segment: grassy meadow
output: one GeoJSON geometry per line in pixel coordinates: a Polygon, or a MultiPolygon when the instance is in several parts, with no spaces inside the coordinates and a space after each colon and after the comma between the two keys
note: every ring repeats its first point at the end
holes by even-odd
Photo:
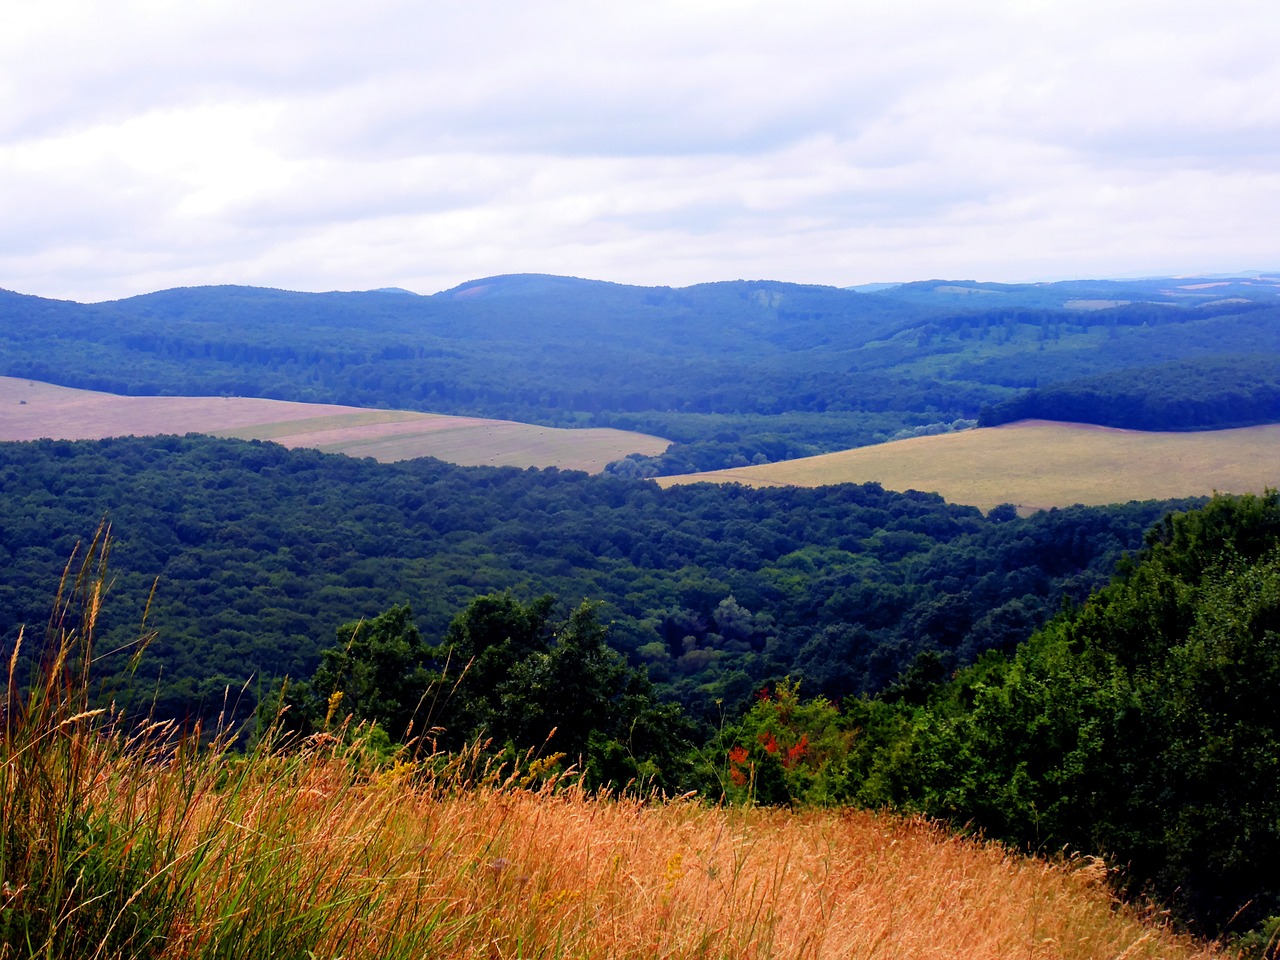
{"type": "Polygon", "coordinates": [[[601,472],[607,463],[634,453],[658,455],[670,444],[665,438],[607,428],[561,429],[508,421],[238,397],[126,397],[12,378],[0,378],[0,440],[59,439],[96,439],[110,436],[203,433],[230,438],[271,440],[288,447],[307,447],[390,462],[430,455],[459,465],[534,466],[601,472]]]}
{"type": "MultiPolygon", "coordinates": [[[[428,762],[368,771],[321,740],[292,753],[256,753],[247,759],[158,744],[144,753],[87,725],[41,746],[47,773],[85,777],[78,813],[92,813],[94,826],[77,836],[56,805],[21,830],[41,833],[6,849],[6,912],[39,911],[25,933],[41,956],[456,957],[968,958],[1192,958],[1218,955],[1112,902],[1094,862],[1053,865],[947,835],[930,824],[868,813],[714,808],[691,801],[648,802],[587,796],[569,784],[528,790],[515,782],[466,783],[457,768],[440,773],[428,762]],[[55,868],[30,861],[55,842],[67,843],[55,868]]],[[[6,768],[4,805],[13,814],[30,788],[6,768]]],[[[12,931],[21,921],[11,914],[0,923],[12,931]]]]}
{"type": "Polygon", "coordinates": [[[1094,505],[1228,493],[1259,493],[1280,483],[1280,425],[1205,432],[1152,433],[1046,421],[1024,421],[1007,425],[911,439],[796,460],[661,479],[662,486],[699,482],[736,482],[752,485],[818,486],[843,482],[878,482],[889,490],[937,492],[949,501],[989,509],[1002,503],[1013,503],[1022,513],[1077,504],[1094,505]]]}
{"type": "Polygon", "coordinates": [[[710,806],[697,800],[594,796],[532,756],[513,774],[483,764],[478,751],[449,756],[427,751],[381,760],[341,721],[341,701],[331,702],[331,731],[287,745],[266,734],[246,753],[231,750],[232,733],[180,735],[170,724],[132,725],[90,703],[92,639],[105,588],[106,538],[99,538],[78,565],[69,565],[33,676],[21,677],[19,647],[8,652],[0,768],[0,957],[291,958],[912,958],[1205,958],[1223,955],[1217,948],[1174,935],[1155,914],[1144,916],[1112,900],[1097,861],[1046,862],[952,835],[922,820],[848,810],[789,810],[710,806]]]}

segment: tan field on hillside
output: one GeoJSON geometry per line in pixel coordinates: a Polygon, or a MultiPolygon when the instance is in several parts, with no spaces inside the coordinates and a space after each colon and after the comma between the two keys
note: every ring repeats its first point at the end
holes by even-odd
{"type": "Polygon", "coordinates": [[[0,440],[59,439],[96,439],[114,436],[201,433],[233,438],[270,440],[291,448],[305,447],[390,462],[429,455],[461,465],[534,466],[601,472],[606,464],[635,452],[653,456],[665,450],[670,440],[615,429],[561,429],[507,421],[238,397],[130,397],[68,388],[22,379],[0,377],[0,440]]]}
{"type": "Polygon", "coordinates": [[[1264,488],[1280,486],[1280,425],[1195,433],[1153,433],[1044,421],[1024,421],[1004,426],[917,438],[790,461],[660,479],[662,486],[708,481],[767,486],[816,486],[847,482],[878,482],[889,490],[937,492],[949,501],[989,509],[1001,503],[1013,503],[1023,514],[1056,506],[1093,505],[1227,493],[1263,492],[1264,488]]]}

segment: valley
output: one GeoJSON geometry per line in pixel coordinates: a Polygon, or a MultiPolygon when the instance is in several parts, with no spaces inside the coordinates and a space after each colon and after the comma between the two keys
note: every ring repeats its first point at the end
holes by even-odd
{"type": "MultiPolygon", "coordinates": [[[[1280,473],[1280,425],[1193,432],[1146,432],[1089,425],[1029,420],[998,426],[894,441],[793,460],[657,478],[663,488],[702,482],[807,487],[845,483],[877,483],[890,490],[937,493],[951,502],[987,510],[1009,502],[1023,515],[1049,508],[1208,496],[1214,493],[1261,493],[1280,473]]],[[[428,456],[465,466],[553,467],[603,473],[607,465],[631,455],[656,457],[670,445],[662,438],[610,428],[565,429],[500,420],[241,397],[128,397],[0,376],[0,440],[69,439],[196,433],[235,439],[272,441],[289,448],[304,448],[392,462],[428,456]]]]}

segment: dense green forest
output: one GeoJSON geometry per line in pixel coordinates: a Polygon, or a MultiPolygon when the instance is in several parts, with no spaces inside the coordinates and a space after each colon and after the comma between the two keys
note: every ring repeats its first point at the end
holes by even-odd
{"type": "MultiPolygon", "coordinates": [[[[636,287],[558,277],[514,276],[479,280],[429,297],[393,292],[307,294],[242,287],[181,288],[108,303],[86,305],[0,292],[0,374],[125,394],[229,394],[400,408],[513,419],[559,426],[610,426],[653,433],[677,441],[668,455],[643,464],[643,473],[669,474],[784,459],[878,442],[914,431],[971,421],[1032,389],[1105,373],[1137,371],[1128,391],[1151,406],[1165,382],[1145,370],[1155,365],[1238,355],[1273,369],[1280,354],[1280,309],[1274,284],[1241,281],[1202,292],[1190,280],[1171,290],[1171,281],[1005,285],[930,281],[870,293],[763,281],[714,283],[679,289],[636,287]]],[[[1239,407],[1164,405],[1161,417],[1173,428],[1237,425],[1245,415],[1239,407]]]]}
{"type": "Polygon", "coordinates": [[[583,603],[562,620],[553,616],[555,600],[550,594],[525,604],[505,593],[477,596],[453,621],[439,644],[425,642],[407,606],[397,606],[370,620],[343,625],[310,679],[275,686],[259,711],[296,735],[309,736],[372,721],[377,724],[380,748],[391,752],[397,744],[413,744],[415,754],[462,753],[481,742],[513,764],[535,750],[544,769],[562,771],[568,763],[577,765],[588,786],[683,791],[694,782],[691,753],[704,738],[678,705],[661,699],[642,668],[631,667],[608,644],[608,627],[600,621],[595,604],[583,603]]]}
{"type": "MultiPolygon", "coordinates": [[[[142,669],[140,690],[167,716],[201,715],[220,710],[225,687],[312,674],[338,626],[408,604],[429,643],[439,642],[450,622],[476,595],[505,590],[524,603],[550,593],[562,603],[558,617],[584,601],[599,601],[611,644],[699,722],[712,723],[740,708],[760,685],[787,674],[805,678],[806,689],[835,697],[883,690],[921,658],[949,670],[989,649],[1010,649],[1068,600],[1082,601],[1169,506],[1155,503],[1055,510],[1020,519],[1009,508],[983,514],[927,494],[887,492],[876,485],[843,485],[810,490],[701,485],[662,490],[655,483],[563,471],[456,467],[429,459],[389,465],[268,444],[193,437],[0,444],[0,618],[0,635],[11,644],[21,623],[38,624],[47,613],[48,595],[74,545],[107,517],[113,526],[116,585],[106,624],[116,637],[135,629],[157,577],[149,621],[159,634],[142,669]]],[[[243,702],[250,709],[258,691],[251,687],[243,702]]]]}
{"type": "Polygon", "coordinates": [[[1012,660],[988,659],[936,694],[912,744],[913,758],[903,785],[931,813],[978,824],[991,835],[1051,850],[1064,845],[1103,854],[1124,867],[1129,891],[1153,893],[1212,930],[1234,921],[1246,927],[1280,913],[1280,887],[1274,865],[1280,861],[1280,719],[1268,694],[1280,681],[1280,497],[1219,498],[1203,510],[1167,519],[1153,530],[1142,563],[1124,567],[1116,582],[1024,644],[1012,660]]]}
{"type": "Polygon", "coordinates": [[[988,427],[1029,418],[1100,424],[1113,427],[1152,431],[1217,429],[1280,422],[1280,357],[1249,355],[1174,362],[1066,381],[1026,392],[981,410],[979,424],[988,427]]]}
{"type": "Polygon", "coordinates": [[[1140,554],[1122,559],[1111,582],[1062,612],[1011,651],[989,650],[959,671],[944,670],[937,650],[924,653],[895,683],[873,696],[801,696],[804,683],[791,676],[760,688],[747,712],[712,731],[698,730],[657,700],[650,685],[605,648],[602,628],[588,605],[548,634],[549,598],[526,606],[499,594],[479,598],[456,618],[439,646],[392,644],[417,635],[397,608],[377,620],[384,644],[380,651],[357,637],[328,651],[312,685],[295,697],[300,730],[316,729],[323,708],[378,689],[374,668],[384,668],[401,714],[379,707],[354,713],[404,728],[405,707],[446,686],[452,656],[474,664],[432,716],[463,736],[489,736],[508,746],[535,746],[560,720],[569,724],[564,743],[599,780],[664,785],[738,803],[847,804],[921,812],[1031,852],[1105,857],[1109,879],[1126,898],[1152,899],[1200,935],[1233,937],[1246,955],[1274,957],[1280,924],[1280,888],[1273,865],[1280,859],[1280,719],[1267,695],[1280,681],[1280,495],[1217,497],[1199,509],[1167,514],[1148,531],[1140,554]]]}

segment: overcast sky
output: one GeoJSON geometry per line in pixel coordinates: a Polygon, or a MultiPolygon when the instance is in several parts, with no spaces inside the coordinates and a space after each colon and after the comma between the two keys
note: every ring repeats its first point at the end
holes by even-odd
{"type": "Polygon", "coordinates": [[[837,2],[482,0],[0,0],[0,288],[88,302],[183,285],[238,283],[314,291],[399,286],[427,294],[488,274],[542,272],[649,285],[760,278],[839,285],[936,277],[1001,281],[1280,269],[1280,15],[1273,0],[851,1],[837,2]]]}

